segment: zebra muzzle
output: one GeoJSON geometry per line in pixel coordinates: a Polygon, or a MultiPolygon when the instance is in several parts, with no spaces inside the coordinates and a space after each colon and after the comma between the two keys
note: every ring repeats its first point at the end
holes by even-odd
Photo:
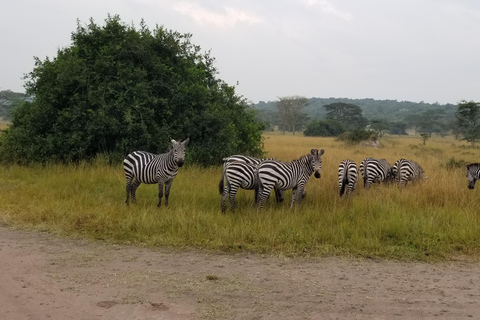
{"type": "Polygon", "coordinates": [[[314,174],[315,178],[320,178],[321,176],[320,172],[316,171],[314,174]]]}
{"type": "Polygon", "coordinates": [[[178,167],[182,167],[184,163],[184,161],[182,160],[178,160],[177,163],[178,167]]]}

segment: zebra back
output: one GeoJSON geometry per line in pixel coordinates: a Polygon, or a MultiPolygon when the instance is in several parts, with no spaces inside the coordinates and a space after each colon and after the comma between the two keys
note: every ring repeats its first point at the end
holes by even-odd
{"type": "Polygon", "coordinates": [[[233,184],[237,186],[247,190],[251,190],[255,188],[256,183],[257,179],[257,165],[249,163],[238,161],[228,163],[224,168],[223,173],[226,186],[233,184]]]}
{"type": "Polygon", "coordinates": [[[348,195],[355,190],[358,177],[358,172],[357,167],[355,162],[349,159],[347,159],[340,162],[338,171],[339,187],[339,192],[340,198],[344,194],[346,189],[346,194],[348,195]]]}
{"type": "Polygon", "coordinates": [[[480,179],[480,163],[471,163],[473,164],[469,164],[466,166],[467,172],[466,176],[468,180],[468,188],[470,189],[474,189],[475,184],[478,179],[480,179]]]}

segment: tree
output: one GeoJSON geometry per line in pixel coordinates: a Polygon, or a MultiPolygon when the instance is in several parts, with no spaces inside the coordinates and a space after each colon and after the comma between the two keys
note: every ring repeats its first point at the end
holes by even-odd
{"type": "Polygon", "coordinates": [[[339,102],[324,106],[327,112],[326,118],[337,121],[343,124],[347,131],[352,131],[356,129],[364,129],[368,123],[367,119],[363,117],[362,113],[362,109],[358,106],[353,104],[339,102]]]}
{"type": "Polygon", "coordinates": [[[341,123],[333,120],[313,120],[307,124],[306,128],[303,132],[305,136],[321,136],[328,137],[337,136],[345,132],[345,130],[341,123]]]}
{"type": "Polygon", "coordinates": [[[443,131],[445,126],[442,121],[443,117],[444,117],[445,111],[441,109],[435,110],[429,110],[425,111],[417,117],[417,119],[415,123],[417,127],[417,131],[422,138],[423,144],[424,146],[427,140],[432,137],[430,136],[435,132],[439,133],[443,131]]]}
{"type": "Polygon", "coordinates": [[[480,102],[468,101],[462,100],[458,105],[457,113],[456,111],[455,115],[458,123],[459,133],[463,136],[463,140],[470,142],[472,146],[475,146],[475,142],[480,139],[480,102]]]}
{"type": "Polygon", "coordinates": [[[370,121],[370,128],[376,133],[378,137],[382,137],[386,132],[390,130],[391,127],[387,120],[383,119],[373,119],[371,120],[370,121]]]}
{"type": "Polygon", "coordinates": [[[170,137],[178,140],[189,137],[191,142],[187,151],[187,159],[206,165],[220,162],[223,157],[236,153],[258,155],[262,154],[261,132],[245,99],[235,94],[235,88],[216,78],[217,72],[209,52],[202,53],[200,47],[192,44],[190,34],[183,34],[160,27],[150,31],[142,19],[139,30],[121,22],[118,16],[108,16],[103,27],[98,25],[91,19],[88,25],[77,24],[70,47],[59,49],[55,58],[42,61],[36,57],[34,70],[28,74],[26,84],[27,94],[35,98],[32,102],[24,103],[14,111],[11,126],[2,137],[0,153],[5,160],[24,162],[62,161],[67,162],[93,158],[100,153],[108,154],[113,159],[121,159],[131,151],[140,150],[156,153],[164,152],[170,141],[170,137]]]}
{"type": "Polygon", "coordinates": [[[406,132],[407,126],[408,125],[404,122],[394,122],[391,124],[390,133],[390,134],[407,135],[409,134],[406,132]]]}
{"type": "Polygon", "coordinates": [[[301,120],[303,115],[302,110],[304,107],[308,105],[309,101],[307,98],[299,96],[289,96],[285,97],[280,97],[275,105],[277,110],[280,123],[284,134],[287,127],[292,131],[293,135],[297,129],[298,122],[301,120]]]}

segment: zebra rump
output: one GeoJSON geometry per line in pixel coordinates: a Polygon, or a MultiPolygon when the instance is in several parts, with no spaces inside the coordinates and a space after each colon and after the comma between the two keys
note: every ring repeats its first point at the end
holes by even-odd
{"type": "Polygon", "coordinates": [[[468,189],[469,189],[473,190],[476,182],[479,178],[480,180],[480,163],[471,163],[473,164],[469,164],[466,166],[467,172],[466,176],[468,180],[468,189]]]}
{"type": "Polygon", "coordinates": [[[347,159],[341,162],[339,166],[338,174],[339,184],[339,196],[342,197],[345,191],[347,196],[355,190],[358,178],[358,172],[356,164],[354,161],[347,159]]]}
{"type": "Polygon", "coordinates": [[[386,159],[377,159],[369,157],[360,162],[359,169],[362,175],[365,189],[370,189],[371,184],[375,183],[388,182],[393,181],[394,177],[392,173],[392,169],[390,165],[386,159]]]}
{"type": "Polygon", "coordinates": [[[247,190],[255,189],[257,182],[257,167],[256,165],[244,162],[237,161],[235,162],[231,162],[225,165],[223,172],[223,177],[225,182],[225,186],[222,195],[221,206],[221,210],[223,214],[226,209],[225,202],[228,196],[230,199],[230,205],[233,212],[235,208],[235,197],[238,190],[240,188],[247,190]]]}
{"type": "Polygon", "coordinates": [[[428,177],[424,175],[424,171],[422,167],[417,163],[411,160],[407,160],[403,158],[397,160],[392,168],[392,172],[394,175],[399,187],[405,186],[409,180],[413,182],[420,179],[428,179],[428,177]]]}

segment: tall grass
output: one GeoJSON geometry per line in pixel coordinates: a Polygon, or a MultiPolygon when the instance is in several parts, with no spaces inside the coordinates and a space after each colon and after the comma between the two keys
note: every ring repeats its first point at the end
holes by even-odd
{"type": "Polygon", "coordinates": [[[326,254],[407,259],[450,259],[460,254],[478,258],[480,250],[479,190],[468,190],[464,167],[448,165],[454,162],[477,162],[480,158],[480,150],[470,148],[450,138],[431,138],[424,147],[418,137],[389,137],[382,140],[383,148],[347,146],[330,138],[319,138],[272,134],[267,134],[264,141],[268,156],[284,160],[292,160],[310,152],[312,148],[324,148],[322,175],[320,179],[311,178],[307,186],[307,195],[300,208],[289,209],[290,191],[285,202],[277,206],[272,196],[264,211],[258,211],[253,204],[253,191],[240,190],[236,198],[236,212],[221,213],[218,186],[221,167],[204,168],[186,164],[180,171],[172,186],[168,207],[157,208],[157,186],[143,184],[137,189],[137,205],[125,206],[125,181],[122,166],[106,166],[100,157],[94,165],[81,164],[74,166],[57,165],[24,167],[13,165],[0,167],[0,217],[6,224],[51,232],[64,235],[154,246],[189,247],[228,251],[246,251],[282,255],[309,255],[314,256],[326,254]],[[369,190],[364,190],[361,181],[351,198],[338,198],[337,168],[340,161],[349,158],[359,163],[367,156],[385,158],[391,163],[402,157],[414,160],[421,164],[429,178],[421,183],[411,184],[401,191],[396,185],[375,185],[369,190]]]}

